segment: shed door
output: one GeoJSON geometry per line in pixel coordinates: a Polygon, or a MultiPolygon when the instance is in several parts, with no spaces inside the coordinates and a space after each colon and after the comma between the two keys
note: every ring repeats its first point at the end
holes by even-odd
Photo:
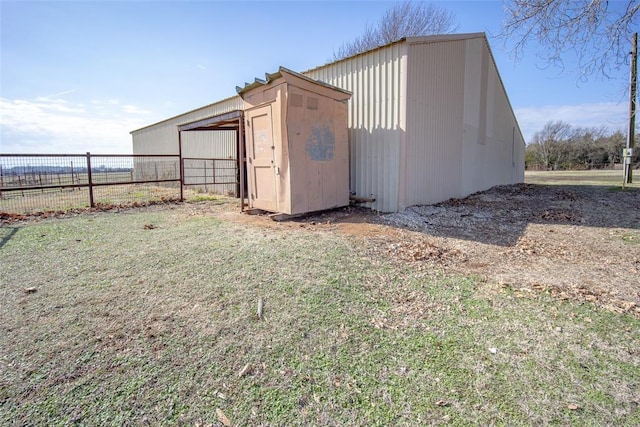
{"type": "Polygon", "coordinates": [[[275,157],[271,112],[271,106],[270,105],[247,112],[247,155],[249,175],[249,195],[251,207],[271,211],[277,211],[277,200],[275,167],[274,163],[275,157]]]}

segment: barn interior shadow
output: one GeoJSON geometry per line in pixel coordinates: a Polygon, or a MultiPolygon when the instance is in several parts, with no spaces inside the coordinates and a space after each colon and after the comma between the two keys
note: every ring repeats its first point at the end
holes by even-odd
{"type": "Polygon", "coordinates": [[[430,236],[454,238],[507,247],[516,245],[530,224],[543,224],[576,226],[576,233],[583,227],[623,228],[640,229],[640,188],[635,187],[623,189],[619,187],[590,185],[555,185],[518,184],[494,187],[486,191],[475,193],[463,199],[452,199],[433,205],[412,207],[402,212],[393,214],[377,214],[371,211],[349,207],[312,215],[294,220],[301,223],[315,222],[320,223],[329,221],[333,223],[368,222],[419,232],[430,236]]]}

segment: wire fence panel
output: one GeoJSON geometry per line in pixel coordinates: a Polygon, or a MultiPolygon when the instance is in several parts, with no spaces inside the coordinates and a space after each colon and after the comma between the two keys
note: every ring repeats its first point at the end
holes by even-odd
{"type": "Polygon", "coordinates": [[[180,158],[176,155],[94,155],[87,153],[83,155],[34,155],[0,154],[0,212],[15,213],[24,213],[92,207],[99,205],[119,205],[167,200],[178,200],[182,199],[180,168],[180,158]]]}
{"type": "Polygon", "coordinates": [[[210,193],[239,196],[239,179],[236,159],[198,158],[183,158],[183,171],[184,177],[183,181],[184,185],[196,191],[202,191],[210,193]]]}

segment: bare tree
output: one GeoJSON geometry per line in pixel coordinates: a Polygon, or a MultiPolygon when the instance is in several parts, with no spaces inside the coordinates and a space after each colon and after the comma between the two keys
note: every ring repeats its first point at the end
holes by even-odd
{"type": "Polygon", "coordinates": [[[535,154],[544,170],[557,170],[564,159],[567,149],[566,143],[570,138],[573,131],[572,126],[566,122],[558,121],[551,121],[546,123],[542,130],[535,133],[532,139],[531,145],[531,149],[535,154]]]}
{"type": "Polygon", "coordinates": [[[450,12],[431,3],[425,3],[407,1],[399,3],[387,11],[375,26],[368,25],[363,34],[351,42],[342,44],[334,53],[334,61],[344,58],[399,40],[404,37],[418,36],[422,35],[450,33],[456,31],[455,16],[450,12]]]}
{"type": "Polygon", "coordinates": [[[521,57],[527,49],[529,41],[536,40],[545,51],[539,54],[548,64],[564,68],[563,58],[569,52],[573,52],[579,60],[579,74],[582,81],[591,75],[609,77],[612,70],[618,70],[628,59],[630,34],[637,30],[640,13],[640,0],[622,0],[618,1],[598,0],[505,0],[505,12],[506,16],[502,36],[516,40],[512,51],[516,57],[521,57]]]}
{"type": "MultiPolygon", "coordinates": [[[[621,156],[622,150],[626,143],[626,137],[621,131],[612,131],[605,128],[583,127],[574,127],[567,123],[559,121],[551,121],[546,123],[540,131],[536,132],[526,149],[525,157],[526,167],[530,169],[556,170],[577,169],[587,169],[611,167],[622,160],[621,156]]],[[[634,155],[634,163],[640,160],[640,155],[634,155]]]]}

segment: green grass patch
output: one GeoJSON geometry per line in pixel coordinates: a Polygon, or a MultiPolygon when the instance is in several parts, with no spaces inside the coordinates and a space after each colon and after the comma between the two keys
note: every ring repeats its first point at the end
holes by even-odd
{"type": "MultiPolygon", "coordinates": [[[[640,186],[637,179],[631,184],[626,184],[623,189],[623,174],[622,170],[587,170],[583,171],[525,171],[525,183],[544,185],[580,185],[603,186],[610,187],[610,191],[637,190],[640,186]]],[[[640,176],[640,171],[634,171],[635,175],[640,176]]]]}
{"type": "Polygon", "coordinates": [[[637,318],[596,310],[590,305],[556,300],[546,293],[525,297],[508,290],[491,290],[477,277],[426,275],[370,257],[350,240],[335,234],[298,229],[259,228],[222,221],[215,216],[188,216],[178,208],[105,213],[17,226],[2,234],[0,292],[3,308],[0,312],[0,424],[68,425],[216,424],[219,409],[236,425],[542,425],[640,425],[637,395],[640,378],[640,323],[637,318]],[[258,298],[264,298],[264,319],[254,317],[258,298]]]}
{"type": "Polygon", "coordinates": [[[202,194],[196,194],[196,195],[190,198],[189,201],[192,202],[215,201],[219,200],[219,197],[214,195],[202,194]]]}

